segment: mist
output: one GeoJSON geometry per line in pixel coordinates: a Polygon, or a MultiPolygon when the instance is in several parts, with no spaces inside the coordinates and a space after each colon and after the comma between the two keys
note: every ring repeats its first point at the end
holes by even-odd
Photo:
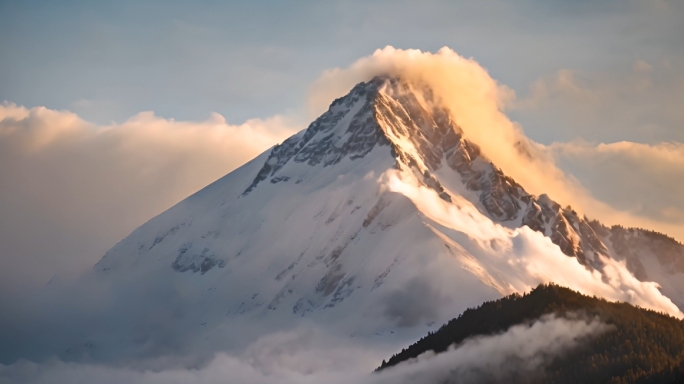
{"type": "Polygon", "coordinates": [[[312,342],[312,337],[322,336],[311,329],[304,329],[294,332],[267,335],[247,348],[243,354],[218,353],[205,365],[192,369],[171,366],[155,370],[82,363],[67,363],[54,359],[43,364],[21,361],[8,366],[0,365],[0,383],[27,384],[117,383],[146,384],[169,383],[199,384],[220,383],[321,383],[330,384],[354,382],[362,384],[403,383],[445,383],[457,378],[459,383],[476,383],[485,381],[512,382],[517,378],[522,382],[542,374],[545,366],[564,353],[580,346],[592,336],[611,331],[611,327],[593,319],[571,318],[557,318],[553,316],[545,316],[529,324],[517,325],[498,335],[471,338],[441,354],[426,353],[413,360],[377,373],[370,372],[379,365],[380,351],[323,336],[325,344],[312,342]]]}

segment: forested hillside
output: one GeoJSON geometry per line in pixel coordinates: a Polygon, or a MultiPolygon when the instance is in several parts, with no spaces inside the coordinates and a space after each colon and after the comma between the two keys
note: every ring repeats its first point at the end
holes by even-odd
{"type": "Polygon", "coordinates": [[[559,317],[575,317],[599,318],[601,322],[612,325],[612,330],[592,337],[582,345],[560,356],[553,358],[544,371],[535,373],[535,381],[540,380],[545,383],[684,383],[684,322],[668,315],[636,307],[626,303],[613,303],[599,298],[585,296],[569,289],[555,285],[541,285],[525,295],[514,294],[495,301],[487,302],[476,308],[469,309],[434,332],[393,356],[377,370],[383,370],[431,350],[438,353],[446,351],[448,347],[475,336],[498,334],[515,325],[530,323],[546,314],[554,314],[559,317]]]}

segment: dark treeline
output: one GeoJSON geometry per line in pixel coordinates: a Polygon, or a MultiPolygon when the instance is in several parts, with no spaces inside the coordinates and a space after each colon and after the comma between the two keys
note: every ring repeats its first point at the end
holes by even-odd
{"type": "Polygon", "coordinates": [[[513,325],[528,324],[546,314],[555,314],[559,317],[575,318],[579,315],[591,319],[598,317],[602,322],[613,325],[615,329],[591,337],[581,346],[553,359],[541,373],[535,373],[535,378],[544,377],[540,382],[557,384],[566,383],[684,383],[684,322],[668,315],[622,303],[613,303],[599,298],[585,296],[566,288],[551,284],[539,286],[525,295],[514,294],[495,301],[487,302],[476,308],[466,310],[463,314],[444,325],[437,331],[428,335],[382,364],[378,371],[387,368],[431,350],[438,353],[446,351],[449,346],[460,343],[473,336],[498,334],[505,331],[513,325]]]}

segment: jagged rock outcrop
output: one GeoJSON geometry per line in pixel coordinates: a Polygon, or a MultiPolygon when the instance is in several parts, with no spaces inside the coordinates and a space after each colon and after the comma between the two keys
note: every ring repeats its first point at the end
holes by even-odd
{"type": "MultiPolygon", "coordinates": [[[[247,194],[268,178],[279,181],[275,176],[280,168],[290,160],[315,166],[321,164],[325,166],[336,164],[346,157],[352,160],[364,157],[376,146],[390,145],[398,168],[408,168],[419,174],[425,185],[435,190],[446,201],[452,200],[433,173],[445,165],[458,173],[467,189],[475,192],[485,213],[498,222],[528,226],[550,238],[566,255],[575,257],[588,268],[602,269],[602,263],[598,255],[626,260],[628,268],[640,279],[648,279],[637,253],[645,248],[658,254],[667,254],[664,259],[676,258],[678,265],[684,265],[684,259],[665,246],[642,240],[636,248],[629,246],[620,233],[599,236],[596,231],[602,225],[579,216],[571,207],[562,207],[547,195],[535,196],[526,192],[524,188],[488,160],[477,145],[466,138],[462,130],[427,87],[408,83],[399,78],[377,77],[372,80],[355,86],[349,94],[333,102],[329,110],[316,120],[303,132],[292,137],[271,150],[269,157],[252,183],[243,194],[247,194]],[[608,239],[615,244],[612,255],[605,243],[608,239]],[[352,115],[350,124],[340,124],[341,120],[352,115]]],[[[640,236],[648,238],[654,235],[647,231],[639,231],[640,236]]],[[[684,249],[679,244],[669,244],[672,249],[684,249]]]]}

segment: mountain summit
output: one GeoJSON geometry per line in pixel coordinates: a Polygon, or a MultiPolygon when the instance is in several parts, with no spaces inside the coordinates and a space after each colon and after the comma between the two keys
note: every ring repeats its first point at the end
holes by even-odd
{"type": "MultiPolygon", "coordinates": [[[[571,207],[564,208],[544,194],[538,197],[529,194],[515,180],[506,176],[482,154],[478,146],[467,139],[461,129],[427,86],[416,86],[393,77],[376,77],[371,81],[359,84],[345,97],[335,100],[329,110],[308,127],[302,134],[295,135],[271,151],[268,159],[243,195],[247,194],[268,177],[274,183],[289,180],[289,176],[279,176],[279,170],[290,161],[314,166],[320,163],[325,166],[334,165],[346,157],[352,160],[364,157],[377,146],[390,146],[397,168],[415,173],[425,185],[435,190],[441,198],[449,202],[451,198],[434,175],[445,165],[459,175],[466,189],[476,194],[482,211],[494,220],[515,227],[524,225],[549,237],[566,255],[576,257],[583,265],[600,269],[603,264],[596,254],[625,261],[631,272],[643,282],[650,278],[641,260],[643,256],[656,257],[666,270],[666,274],[684,273],[684,262],[679,261],[684,254],[680,245],[672,239],[653,232],[615,227],[609,229],[598,222],[579,217],[571,207]],[[637,239],[639,251],[633,253],[628,245],[632,233],[637,239]]],[[[675,289],[667,293],[674,294],[683,290],[675,289]]],[[[650,275],[658,275],[658,271],[652,271],[650,275]]],[[[683,297],[677,297],[681,306],[683,297]]]]}
{"type": "Polygon", "coordinates": [[[152,356],[159,351],[174,351],[190,342],[203,344],[203,352],[251,342],[266,330],[289,329],[303,323],[314,323],[336,333],[359,339],[376,338],[404,344],[474,305],[517,292],[524,292],[541,283],[555,282],[587,294],[624,301],[679,316],[684,300],[684,247],[668,237],[641,230],[606,226],[579,216],[569,207],[563,208],[546,195],[533,196],[489,160],[476,144],[468,140],[458,121],[427,86],[386,75],[358,84],[304,130],[147,222],[105,254],[84,281],[95,282],[104,291],[108,305],[94,322],[108,330],[76,325],[67,357],[115,358],[111,348],[123,349],[128,358],[152,356]],[[111,321],[110,311],[128,314],[125,322],[111,321]]]}

